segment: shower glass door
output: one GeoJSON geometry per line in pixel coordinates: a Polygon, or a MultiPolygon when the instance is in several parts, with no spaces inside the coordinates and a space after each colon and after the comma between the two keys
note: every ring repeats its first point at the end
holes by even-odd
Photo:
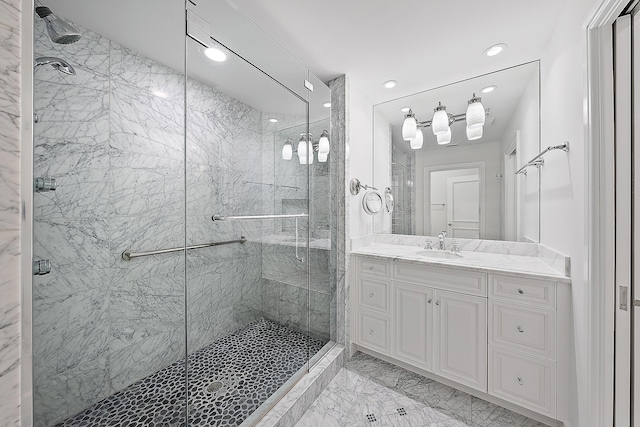
{"type": "Polygon", "coordinates": [[[326,321],[317,323],[323,334],[310,334],[310,267],[315,261],[308,247],[314,215],[310,222],[310,162],[318,163],[317,143],[321,130],[310,138],[307,80],[308,72],[253,24],[223,1],[188,5],[186,107],[186,246],[195,248],[186,250],[188,425],[252,425],[308,370],[310,355],[316,353],[329,341],[328,308],[326,321]],[[204,249],[197,246],[210,243],[215,244],[204,249]]]}

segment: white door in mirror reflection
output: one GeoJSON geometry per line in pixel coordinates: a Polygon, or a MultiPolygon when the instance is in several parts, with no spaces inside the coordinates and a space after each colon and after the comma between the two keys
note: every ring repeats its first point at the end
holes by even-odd
{"type": "Polygon", "coordinates": [[[480,239],[480,181],[478,168],[437,171],[431,173],[431,233],[435,235],[446,230],[448,237],[480,239]]]}

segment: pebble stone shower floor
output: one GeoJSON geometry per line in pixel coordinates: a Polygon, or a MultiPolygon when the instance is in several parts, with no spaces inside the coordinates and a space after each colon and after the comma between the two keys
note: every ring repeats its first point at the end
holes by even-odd
{"type": "MultiPolygon", "coordinates": [[[[265,319],[260,319],[188,356],[189,374],[189,426],[237,427],[305,364],[309,358],[320,350],[325,343],[265,319]]],[[[185,403],[184,360],[174,363],[94,405],[73,417],[59,423],[56,427],[97,427],[101,426],[122,427],[185,427],[185,403]]]]}

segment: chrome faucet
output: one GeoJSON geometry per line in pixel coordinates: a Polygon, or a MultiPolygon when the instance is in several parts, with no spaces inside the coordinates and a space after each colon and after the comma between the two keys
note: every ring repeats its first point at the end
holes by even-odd
{"type": "Polygon", "coordinates": [[[445,248],[446,231],[443,231],[438,234],[439,244],[439,249],[441,250],[445,250],[446,246],[445,248]]]}

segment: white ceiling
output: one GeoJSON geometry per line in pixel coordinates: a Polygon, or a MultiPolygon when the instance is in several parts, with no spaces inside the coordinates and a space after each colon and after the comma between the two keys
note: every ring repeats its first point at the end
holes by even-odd
{"type": "Polygon", "coordinates": [[[555,26],[558,13],[565,5],[567,0],[459,0],[455,1],[433,0],[318,0],[313,2],[300,0],[232,0],[247,15],[325,82],[342,74],[347,74],[355,86],[365,93],[374,104],[511,66],[539,59],[555,26]],[[499,56],[488,57],[483,54],[486,48],[497,43],[506,43],[509,47],[499,56]],[[390,78],[399,82],[395,89],[384,89],[381,84],[390,78]]]}
{"type": "MultiPolygon", "coordinates": [[[[305,0],[233,0],[236,6],[274,38],[281,45],[324,82],[344,73],[375,104],[453,82],[539,59],[553,29],[558,12],[569,0],[460,0],[454,1],[432,0],[305,0]],[[503,54],[490,58],[483,55],[483,50],[496,43],[506,43],[508,47],[503,54]],[[382,89],[383,80],[396,79],[399,83],[395,89],[382,89]]],[[[183,2],[178,0],[42,0],[58,14],[177,70],[182,70],[184,19],[183,2]]],[[[198,8],[217,11],[231,9],[221,0],[197,0],[198,8]]],[[[220,13],[213,12],[207,17],[217,29],[234,20],[219,21],[220,13]]],[[[286,58],[291,67],[301,71],[301,65],[291,58],[286,58]]],[[[253,48],[256,53],[267,50],[264,45],[253,48]]],[[[284,58],[277,58],[268,66],[275,66],[284,58]]],[[[254,32],[245,25],[243,32],[254,32]]],[[[236,85],[241,92],[243,82],[236,85]]],[[[244,97],[252,95],[245,89],[244,97]]],[[[234,24],[228,28],[242,27],[234,24]]]]}

